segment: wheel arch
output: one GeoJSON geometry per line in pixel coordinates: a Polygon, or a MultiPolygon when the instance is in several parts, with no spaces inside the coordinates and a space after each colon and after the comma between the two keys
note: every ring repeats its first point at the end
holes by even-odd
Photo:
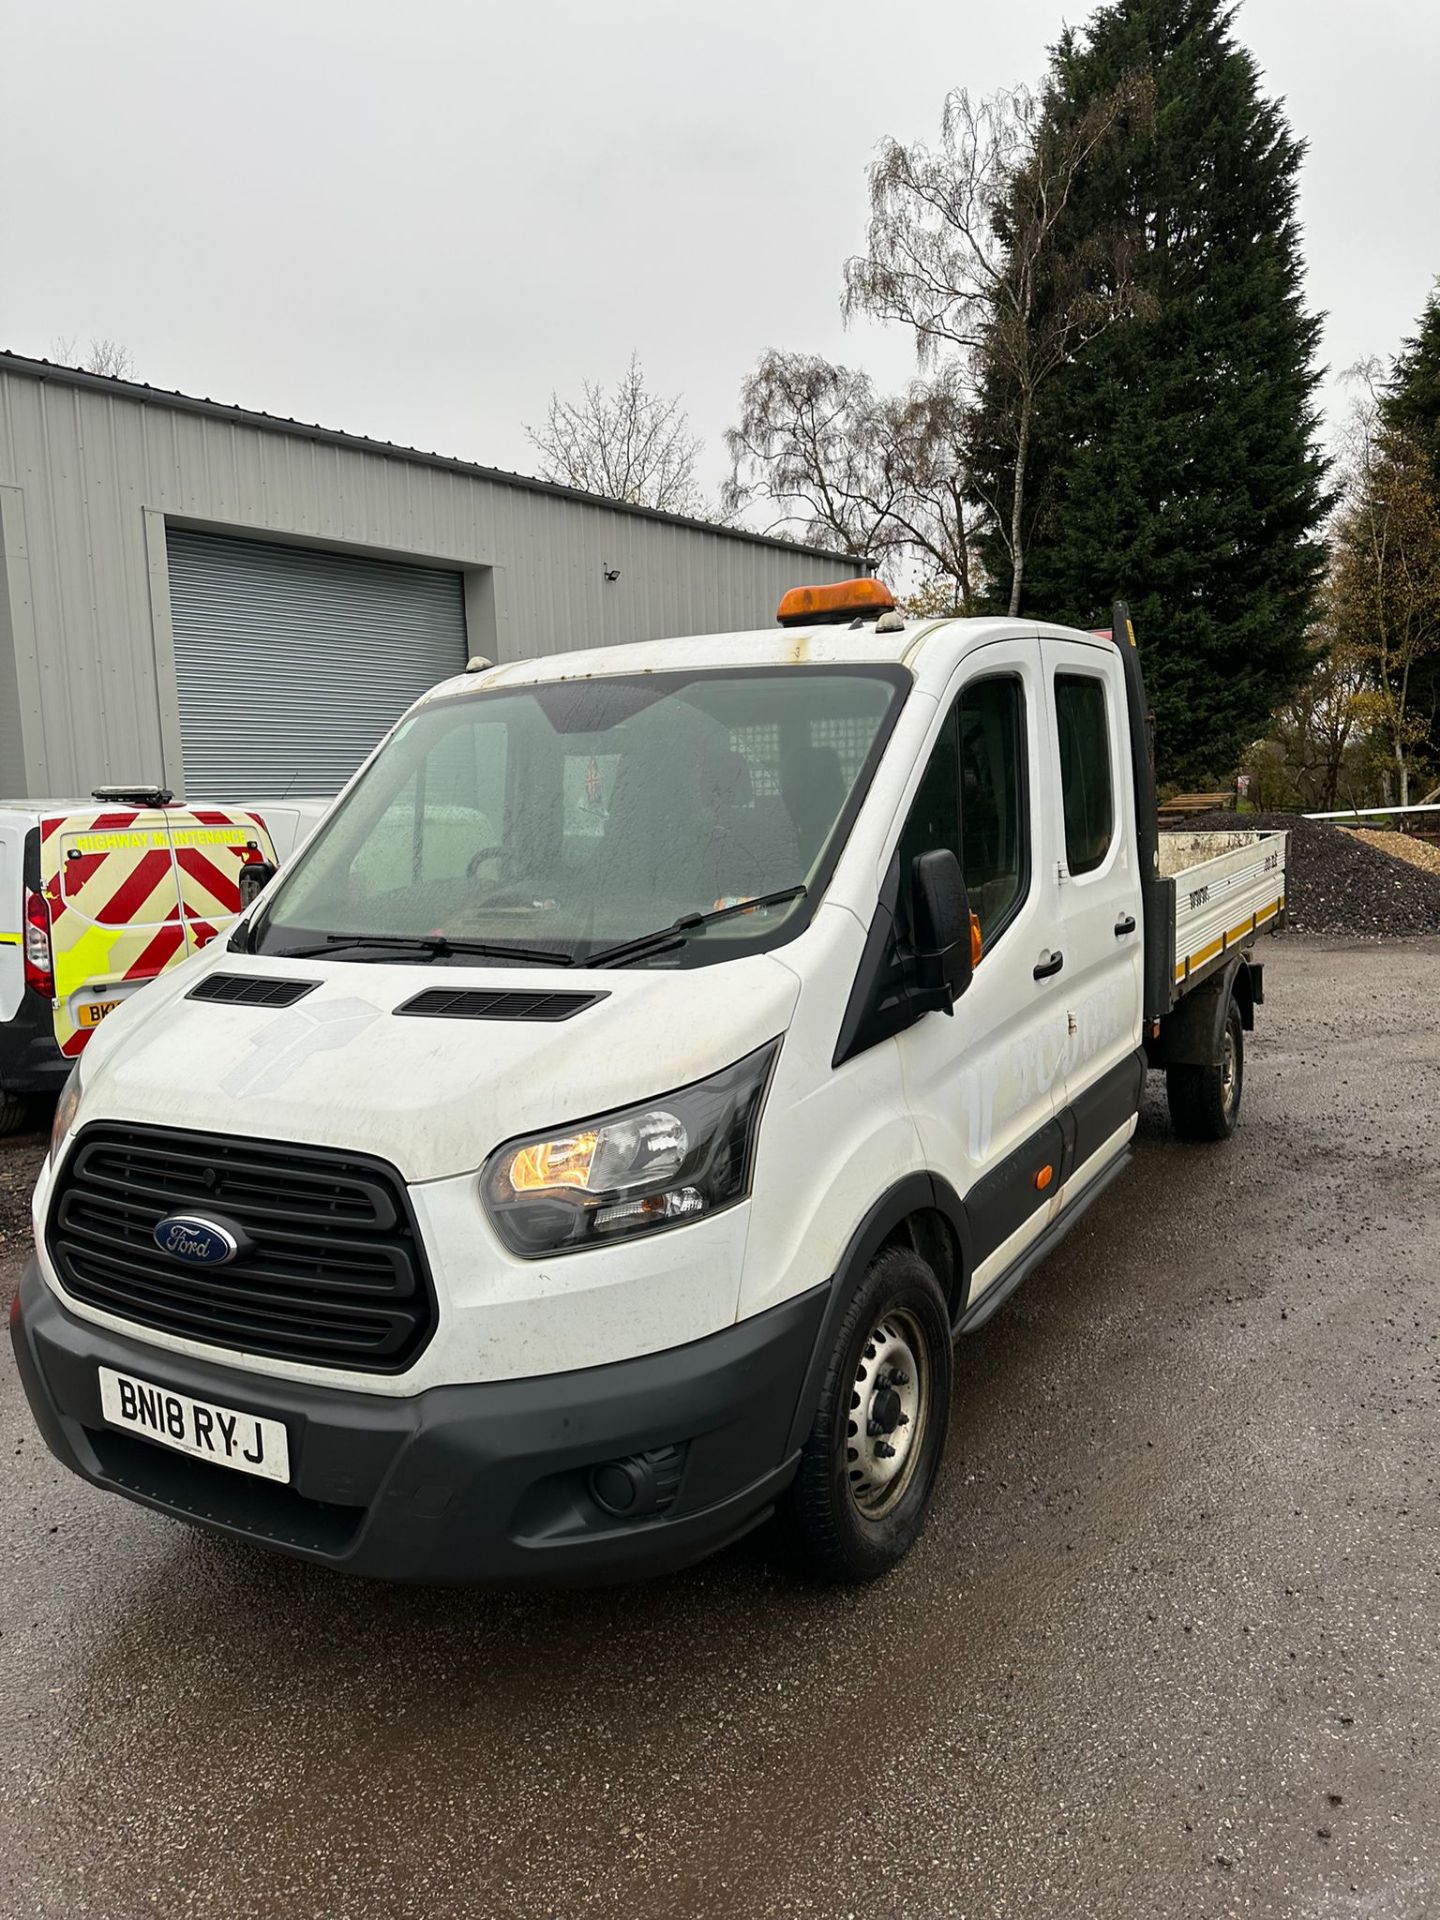
{"type": "Polygon", "coordinates": [[[1248,956],[1243,953],[1183,997],[1175,1008],[1162,1020],[1159,1038],[1146,1050],[1151,1067],[1190,1066],[1213,1066],[1219,1062],[1228,1007],[1233,996],[1240,1009],[1243,1029],[1253,1030],[1256,995],[1248,956]]]}
{"type": "Polygon", "coordinates": [[[811,1424],[837,1328],[857,1284],[879,1253],[894,1245],[910,1247],[931,1265],[946,1296],[953,1328],[962,1310],[973,1261],[971,1235],[963,1204],[948,1181],[932,1173],[916,1172],[903,1177],[873,1204],[854,1232],[829,1282],[829,1293],[796,1406],[788,1450],[799,1449],[811,1424]]]}

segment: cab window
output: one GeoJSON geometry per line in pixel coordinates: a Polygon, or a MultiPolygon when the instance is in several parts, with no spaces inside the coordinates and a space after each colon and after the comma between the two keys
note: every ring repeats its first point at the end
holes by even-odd
{"type": "Polygon", "coordinates": [[[1022,682],[1011,675],[995,675],[970,683],[954,704],[934,749],[902,835],[901,862],[907,886],[914,858],[922,852],[949,847],[960,860],[972,911],[978,916],[986,943],[992,943],[1016,912],[1028,889],[1028,811],[1025,772],[1025,703],[1022,682]]]}
{"type": "Polygon", "coordinates": [[[1082,875],[1099,867],[1108,853],[1114,833],[1115,813],[1106,689],[1102,680],[1092,675],[1060,674],[1054,680],[1067,867],[1072,875],[1082,875]]]}
{"type": "Polygon", "coordinates": [[[961,861],[972,911],[977,913],[986,942],[992,941],[1012,916],[1027,892],[1029,835],[1026,804],[1024,694],[1022,683],[1012,676],[997,676],[971,683],[959,699],[961,861]]]}

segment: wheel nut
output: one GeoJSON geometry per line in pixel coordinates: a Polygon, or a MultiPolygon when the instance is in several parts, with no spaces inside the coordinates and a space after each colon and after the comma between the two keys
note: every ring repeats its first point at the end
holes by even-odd
{"type": "Polygon", "coordinates": [[[878,1458],[888,1459],[895,1457],[895,1448],[885,1441],[881,1440],[876,1443],[874,1450],[878,1458]]]}

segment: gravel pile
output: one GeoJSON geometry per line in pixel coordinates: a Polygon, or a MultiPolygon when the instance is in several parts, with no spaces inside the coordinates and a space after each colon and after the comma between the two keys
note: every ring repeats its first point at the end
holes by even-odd
{"type": "Polygon", "coordinates": [[[1418,837],[1395,831],[1352,828],[1346,829],[1367,844],[1398,859],[1440,876],[1440,845],[1422,840],[1418,837]]]}
{"type": "Polygon", "coordinates": [[[1287,859],[1287,918],[1291,931],[1369,938],[1422,933],[1440,933],[1440,876],[1357,838],[1354,831],[1290,814],[1238,814],[1223,812],[1186,821],[1186,828],[1221,831],[1279,829],[1289,832],[1287,859]]]}

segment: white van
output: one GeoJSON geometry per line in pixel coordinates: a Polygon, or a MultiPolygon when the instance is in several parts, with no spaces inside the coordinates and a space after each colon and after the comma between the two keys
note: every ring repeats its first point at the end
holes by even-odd
{"type": "Polygon", "coordinates": [[[171,793],[157,786],[100,788],[86,800],[0,800],[0,1135],[23,1124],[29,1096],[58,1092],[94,1028],[124,999],[228,930],[241,906],[241,877],[250,862],[270,873],[319,818],[327,803],[304,799],[250,807],[174,803],[171,793]]]}
{"type": "Polygon", "coordinates": [[[952,1338],[981,1323],[1126,1165],[1147,1063],[1164,1067],[1181,1132],[1222,1138],[1240,1107],[1244,1033],[1262,996],[1254,939],[1284,913],[1284,835],[1188,836],[1168,855],[1158,839],[1137,652],[1122,609],[1112,638],[1016,619],[904,620],[873,580],[787,595],[780,627],[485,666],[434,689],[395,727],[301,852],[224,940],[105,1019],[63,1097],[35,1199],[36,1252],[11,1317],[22,1376],[39,1425],[57,1457],[93,1483],[211,1528],[357,1573],[433,1581],[627,1578],[691,1562],[775,1512],[822,1574],[864,1580],[894,1565],[920,1532],[951,1418],[952,1338]]]}

